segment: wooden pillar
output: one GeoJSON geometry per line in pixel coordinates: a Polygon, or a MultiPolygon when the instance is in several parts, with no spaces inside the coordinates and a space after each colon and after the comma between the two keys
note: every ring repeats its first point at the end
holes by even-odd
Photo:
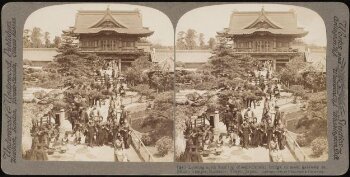
{"type": "Polygon", "coordinates": [[[273,59],[273,71],[276,71],[276,59],[273,59]]]}

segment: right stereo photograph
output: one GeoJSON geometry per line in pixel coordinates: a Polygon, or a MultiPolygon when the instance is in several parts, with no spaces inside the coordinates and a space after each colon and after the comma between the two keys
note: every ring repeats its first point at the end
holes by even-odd
{"type": "Polygon", "coordinates": [[[328,160],[326,81],[326,28],[323,20],[316,12],[303,7],[287,5],[269,4],[228,4],[222,5],[209,6],[191,10],[181,17],[176,27],[175,84],[175,100],[176,104],[175,115],[175,158],[177,162],[189,162],[220,163],[231,162],[235,163],[254,162],[289,162],[324,161],[328,160]]]}

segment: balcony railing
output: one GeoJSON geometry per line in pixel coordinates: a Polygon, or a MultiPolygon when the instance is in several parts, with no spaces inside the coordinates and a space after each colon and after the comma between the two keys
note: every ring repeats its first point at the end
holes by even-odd
{"type": "Polygon", "coordinates": [[[117,53],[139,53],[144,52],[143,49],[139,49],[134,47],[115,48],[115,49],[110,48],[106,48],[90,47],[80,47],[80,51],[85,52],[102,52],[100,53],[104,52],[117,53]]]}
{"type": "Polygon", "coordinates": [[[277,48],[262,49],[246,48],[233,48],[233,52],[240,53],[297,53],[299,52],[298,49],[286,48],[279,48],[275,49],[277,48]]]}

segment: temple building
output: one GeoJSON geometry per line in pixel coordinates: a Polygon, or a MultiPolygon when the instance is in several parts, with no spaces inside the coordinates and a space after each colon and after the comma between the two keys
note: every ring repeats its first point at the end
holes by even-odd
{"type": "Polygon", "coordinates": [[[309,33],[302,28],[298,27],[296,14],[294,10],[275,12],[266,12],[263,7],[261,11],[253,12],[247,12],[233,11],[233,12],[230,18],[229,27],[224,29],[223,31],[217,32],[218,36],[227,38],[231,42],[232,48],[235,54],[247,54],[261,61],[272,60],[274,70],[278,70],[286,64],[292,57],[299,56],[305,58],[304,50],[306,45],[300,44],[300,39],[309,33]]]}
{"type": "Polygon", "coordinates": [[[94,10],[81,10],[77,12],[75,20],[75,25],[69,29],[76,35],[76,36],[79,41],[79,48],[82,53],[94,53],[110,61],[109,63],[116,66],[121,71],[125,70],[134,60],[141,56],[146,56],[152,59],[149,51],[150,44],[146,42],[145,38],[153,34],[154,32],[143,26],[142,17],[138,9],[130,11],[113,11],[108,8],[102,11],[94,10]]]}

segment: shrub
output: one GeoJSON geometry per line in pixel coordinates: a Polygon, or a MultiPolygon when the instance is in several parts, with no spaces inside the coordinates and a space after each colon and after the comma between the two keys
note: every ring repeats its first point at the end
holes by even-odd
{"type": "Polygon", "coordinates": [[[145,144],[143,145],[149,146],[154,144],[153,138],[148,134],[143,134],[141,137],[141,141],[145,144]]]}
{"type": "Polygon", "coordinates": [[[328,150],[328,142],[326,138],[324,137],[319,137],[315,139],[311,142],[311,148],[314,156],[318,157],[322,155],[322,154],[326,152],[327,154],[328,150]]]}
{"type": "Polygon", "coordinates": [[[306,137],[305,135],[298,135],[296,139],[296,141],[299,145],[300,147],[304,147],[310,144],[310,142],[306,137]]]}
{"type": "Polygon", "coordinates": [[[165,156],[169,152],[174,150],[174,148],[173,139],[167,136],[165,136],[163,137],[156,142],[156,147],[158,151],[158,152],[161,156],[165,156]]]}

